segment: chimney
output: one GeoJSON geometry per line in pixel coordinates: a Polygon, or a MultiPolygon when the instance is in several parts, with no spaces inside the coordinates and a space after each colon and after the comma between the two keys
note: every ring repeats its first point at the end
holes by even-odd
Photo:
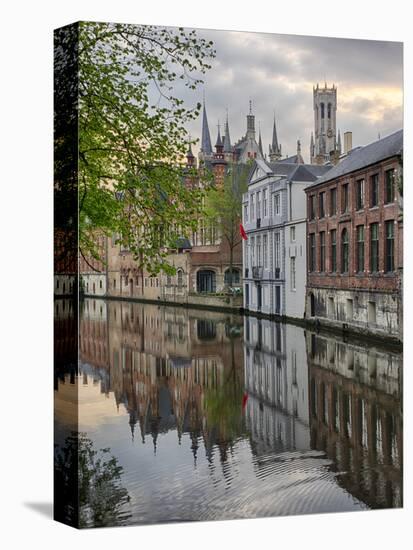
{"type": "Polygon", "coordinates": [[[352,143],[352,132],[350,131],[344,133],[344,154],[348,154],[351,149],[353,148],[352,143]]]}

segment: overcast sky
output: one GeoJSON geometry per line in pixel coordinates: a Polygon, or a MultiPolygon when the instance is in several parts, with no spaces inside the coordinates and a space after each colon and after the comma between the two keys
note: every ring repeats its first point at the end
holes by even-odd
{"type": "MultiPolygon", "coordinates": [[[[378,133],[384,136],[402,127],[403,105],[402,43],[258,33],[199,30],[198,35],[214,42],[217,57],[212,61],[213,68],[206,74],[204,87],[197,92],[197,98],[201,101],[204,88],[212,143],[216,141],[218,119],[224,123],[227,108],[232,144],[246,132],[246,117],[250,98],[256,118],[257,140],[259,123],[261,128],[264,152],[268,153],[268,145],[271,139],[274,110],[276,115],[278,138],[282,146],[283,155],[295,155],[297,138],[301,140],[303,158],[309,163],[310,134],[313,129],[313,85],[326,81],[329,86],[334,83],[338,89],[337,127],[343,132],[353,131],[353,146],[366,144],[377,139],[378,133]]],[[[193,138],[200,138],[201,124],[201,118],[188,128],[193,138]]],[[[199,147],[194,147],[195,154],[199,147]]]]}

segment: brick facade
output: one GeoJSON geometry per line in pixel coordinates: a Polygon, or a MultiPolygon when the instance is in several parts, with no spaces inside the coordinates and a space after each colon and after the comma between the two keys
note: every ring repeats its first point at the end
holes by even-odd
{"type": "Polygon", "coordinates": [[[372,332],[384,332],[401,339],[401,272],[403,267],[402,238],[402,215],[398,180],[401,173],[400,158],[397,154],[390,157],[312,186],[306,189],[307,199],[307,295],[306,315],[335,323],[345,322],[372,332]],[[374,318],[368,318],[368,307],[374,311],[374,318]],[[355,311],[360,306],[365,313],[355,311]],[[336,265],[334,270],[334,254],[336,258],[336,265]],[[336,243],[334,252],[334,237],[336,243]]]}

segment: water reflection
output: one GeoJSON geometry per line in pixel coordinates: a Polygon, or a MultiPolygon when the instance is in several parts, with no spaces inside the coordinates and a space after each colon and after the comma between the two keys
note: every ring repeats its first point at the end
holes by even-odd
{"type": "Polygon", "coordinates": [[[301,328],[265,320],[204,311],[113,301],[85,300],[80,322],[80,369],[76,376],[79,392],[79,430],[85,432],[96,448],[109,447],[123,469],[121,480],[129,495],[130,523],[236,518],[402,506],[401,468],[402,463],[401,376],[401,355],[393,351],[346,343],[337,337],[314,334],[301,328]]]}

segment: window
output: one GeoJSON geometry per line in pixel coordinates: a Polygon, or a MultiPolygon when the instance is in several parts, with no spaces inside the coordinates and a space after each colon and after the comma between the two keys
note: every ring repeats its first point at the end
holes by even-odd
{"type": "Polygon", "coordinates": [[[216,275],[214,271],[210,270],[201,270],[197,272],[197,292],[204,293],[216,293],[216,275]]]}
{"type": "Polygon", "coordinates": [[[356,228],[357,234],[357,271],[360,272],[364,271],[364,226],[360,225],[362,226],[357,226],[357,230],[356,228]]]}
{"type": "Polygon", "coordinates": [[[263,217],[267,217],[268,213],[267,198],[267,189],[264,189],[263,192],[263,217]]]}
{"type": "Polygon", "coordinates": [[[394,196],[395,192],[394,188],[395,186],[394,169],[390,169],[392,170],[387,170],[385,173],[385,202],[386,204],[390,203],[394,201],[394,196]]]}
{"type": "Polygon", "coordinates": [[[394,221],[388,221],[385,223],[386,239],[386,272],[394,271],[394,221]]]}
{"type": "Polygon", "coordinates": [[[323,272],[325,271],[325,232],[323,231],[324,232],[320,232],[320,271],[323,272]]]}
{"type": "Polygon", "coordinates": [[[344,213],[348,211],[349,201],[349,186],[347,183],[342,185],[342,213],[344,213]]]}
{"type": "Polygon", "coordinates": [[[275,258],[275,268],[279,268],[280,266],[280,233],[276,233],[275,236],[275,242],[274,244],[275,250],[274,254],[275,258]]]}
{"type": "Polygon", "coordinates": [[[323,102],[320,104],[321,110],[321,118],[324,119],[325,117],[325,106],[323,102]]]}
{"type": "Polygon", "coordinates": [[[330,216],[332,216],[336,215],[337,207],[337,190],[338,189],[334,188],[330,190],[330,216]]]}
{"type": "Polygon", "coordinates": [[[262,265],[261,260],[261,238],[262,237],[258,236],[256,238],[256,245],[257,251],[256,249],[257,257],[257,266],[261,266],[262,265]]]}
{"type": "Polygon", "coordinates": [[[341,272],[343,273],[347,273],[349,269],[349,245],[348,234],[347,229],[343,229],[342,233],[341,234],[341,272]]]}
{"type": "Polygon", "coordinates": [[[325,216],[325,192],[321,192],[319,195],[319,218],[324,218],[325,216]]]}
{"type": "Polygon", "coordinates": [[[102,279],[101,281],[100,279],[99,284],[100,289],[102,289],[102,279]]]}
{"type": "Polygon", "coordinates": [[[253,192],[250,197],[250,208],[251,222],[255,217],[255,207],[254,203],[255,197],[253,192]]]}
{"type": "Polygon", "coordinates": [[[279,193],[274,195],[274,213],[275,215],[279,215],[280,213],[280,195],[279,193]]]}
{"type": "Polygon", "coordinates": [[[264,267],[267,268],[268,266],[268,236],[265,234],[263,237],[263,255],[264,267]]]}
{"type": "Polygon", "coordinates": [[[310,195],[309,198],[309,216],[310,220],[313,220],[315,217],[315,195],[310,195]]]}
{"type": "Polygon", "coordinates": [[[331,250],[331,271],[336,273],[337,269],[337,260],[336,239],[336,230],[331,230],[330,234],[331,250]]]}
{"type": "Polygon", "coordinates": [[[328,119],[331,119],[331,103],[328,103],[328,119]]]}
{"type": "Polygon", "coordinates": [[[364,179],[359,179],[361,180],[356,181],[356,210],[360,210],[364,208],[364,179]]]}
{"type": "Polygon", "coordinates": [[[248,204],[244,204],[244,221],[247,222],[248,220],[248,204]]]}
{"type": "Polygon", "coordinates": [[[315,242],[315,235],[314,233],[309,235],[309,271],[315,271],[315,261],[316,257],[315,242]]]}
{"type": "Polygon", "coordinates": [[[295,242],[296,238],[295,226],[291,226],[290,229],[290,240],[291,242],[295,242]]]}
{"type": "Polygon", "coordinates": [[[378,223],[374,223],[370,225],[370,268],[371,272],[377,272],[379,268],[379,238],[378,223]]]}
{"type": "Polygon", "coordinates": [[[256,210],[256,216],[257,218],[261,218],[261,191],[258,191],[257,193],[256,210]]]}
{"type": "Polygon", "coordinates": [[[379,178],[378,174],[376,174],[370,177],[370,207],[374,207],[378,205],[379,195],[379,178]]]}
{"type": "Polygon", "coordinates": [[[183,285],[183,271],[179,269],[177,272],[177,281],[178,287],[182,287],[183,285]]]}
{"type": "Polygon", "coordinates": [[[116,289],[116,279],[113,279],[113,288],[116,289]]]}
{"type": "Polygon", "coordinates": [[[255,266],[255,237],[252,237],[251,240],[251,266],[255,266]]]}
{"type": "Polygon", "coordinates": [[[296,290],[296,259],[295,257],[291,257],[290,260],[290,264],[291,288],[292,290],[296,290]]]}

